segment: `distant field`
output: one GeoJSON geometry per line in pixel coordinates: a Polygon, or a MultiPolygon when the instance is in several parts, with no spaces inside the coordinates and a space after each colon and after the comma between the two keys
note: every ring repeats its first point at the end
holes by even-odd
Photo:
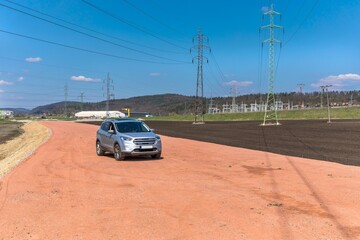
{"type": "MultiPolygon", "coordinates": [[[[321,108],[317,109],[299,110],[294,110],[278,111],[278,119],[289,120],[304,120],[309,119],[313,120],[320,119],[327,119],[328,115],[327,108],[321,108]]],[[[205,114],[205,121],[239,121],[258,120],[262,120],[264,116],[264,112],[249,112],[245,113],[219,114],[205,114]]],[[[360,119],[360,107],[349,107],[345,108],[331,108],[331,119],[360,119]]],[[[150,120],[177,121],[194,121],[194,115],[174,115],[172,116],[168,116],[154,117],[148,119],[150,120]]]]}
{"type": "Polygon", "coordinates": [[[8,121],[6,120],[0,120],[0,144],[4,143],[9,140],[10,140],[15,137],[18,136],[23,133],[23,130],[21,129],[22,123],[8,121]]]}

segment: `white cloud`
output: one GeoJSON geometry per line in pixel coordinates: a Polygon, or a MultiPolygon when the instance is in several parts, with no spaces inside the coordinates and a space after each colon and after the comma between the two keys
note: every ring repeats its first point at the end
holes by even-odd
{"type": "Polygon", "coordinates": [[[320,86],[327,85],[331,85],[335,88],[337,89],[341,89],[343,87],[349,86],[355,83],[359,84],[360,82],[360,75],[358,74],[357,74],[347,73],[349,74],[331,75],[329,76],[321,79],[317,82],[316,83],[312,83],[311,86],[314,87],[319,88],[320,86]]]}
{"type": "Polygon", "coordinates": [[[155,77],[161,76],[161,73],[157,72],[153,72],[148,74],[150,75],[148,76],[155,77]]]}
{"type": "Polygon", "coordinates": [[[80,75],[78,76],[72,76],[70,79],[74,81],[78,81],[89,82],[98,82],[101,80],[97,79],[91,78],[80,75]]]}
{"type": "Polygon", "coordinates": [[[42,59],[41,57],[29,57],[25,59],[25,61],[33,63],[35,62],[39,62],[43,60],[42,59]]]}
{"type": "Polygon", "coordinates": [[[23,81],[25,78],[22,76],[21,75],[18,79],[18,81],[23,81]]]}
{"type": "Polygon", "coordinates": [[[234,86],[247,87],[253,84],[253,82],[249,81],[243,81],[241,82],[234,80],[232,81],[230,81],[223,84],[226,86],[234,86]]]}
{"type": "Polygon", "coordinates": [[[12,85],[15,83],[4,81],[6,80],[0,80],[0,85],[12,85]]]}

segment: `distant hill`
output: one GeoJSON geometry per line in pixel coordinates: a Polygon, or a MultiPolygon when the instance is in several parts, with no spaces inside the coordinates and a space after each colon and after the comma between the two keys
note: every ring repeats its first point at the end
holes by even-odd
{"type": "MultiPolygon", "coordinates": [[[[194,97],[185,96],[176,94],[164,94],[160,95],[146,96],[127,98],[129,99],[117,99],[109,101],[109,110],[120,110],[120,112],[122,108],[130,108],[132,112],[148,112],[152,114],[159,115],[179,114],[188,113],[192,112],[194,105],[194,97]]],[[[31,112],[33,114],[44,114],[42,113],[60,114],[64,113],[65,102],[59,102],[51,104],[34,108],[31,112]]],[[[82,109],[85,111],[95,110],[104,110],[106,106],[106,100],[101,102],[93,103],[83,103],[82,109]]],[[[81,111],[81,102],[67,102],[67,111],[72,114],[81,111]]]]}
{"type": "MultiPolygon", "coordinates": [[[[123,108],[130,108],[132,112],[147,112],[159,116],[179,114],[189,114],[194,112],[194,103],[195,97],[176,94],[160,94],[162,95],[157,95],[134,97],[126,99],[119,99],[111,100],[109,104],[110,110],[120,110],[123,108]]],[[[305,93],[301,95],[295,92],[291,92],[289,93],[277,93],[276,98],[286,103],[290,102],[293,105],[299,105],[303,100],[306,107],[320,107],[322,93],[318,92],[305,93]]],[[[360,105],[360,91],[334,91],[329,93],[329,98],[332,105],[346,106],[351,103],[355,105],[360,105]]],[[[37,107],[31,110],[30,114],[41,114],[45,113],[56,114],[64,114],[65,102],[59,102],[51,104],[37,107]]],[[[248,94],[236,97],[236,103],[239,104],[244,103],[248,105],[256,101],[258,103],[266,101],[266,94],[248,94]]],[[[83,103],[83,111],[98,110],[105,110],[106,102],[102,101],[103,102],[89,103],[83,103]]],[[[232,97],[217,97],[212,99],[214,106],[221,108],[224,103],[232,104],[232,97]]],[[[67,102],[67,109],[68,113],[73,114],[80,111],[81,107],[80,102],[67,102]]],[[[326,106],[326,94],[323,97],[323,105],[326,106]]],[[[211,99],[206,99],[208,105],[211,99]]]]}

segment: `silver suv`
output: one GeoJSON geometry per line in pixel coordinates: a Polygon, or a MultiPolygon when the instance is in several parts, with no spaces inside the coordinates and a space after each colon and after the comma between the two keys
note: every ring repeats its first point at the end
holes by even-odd
{"type": "Polygon", "coordinates": [[[141,121],[133,119],[119,119],[115,120],[105,120],[101,125],[97,132],[96,143],[96,152],[98,156],[102,156],[106,152],[114,153],[115,160],[123,160],[127,156],[141,156],[148,155],[155,159],[159,159],[161,157],[162,147],[161,139],[158,135],[154,134],[150,128],[146,124],[141,121]]]}

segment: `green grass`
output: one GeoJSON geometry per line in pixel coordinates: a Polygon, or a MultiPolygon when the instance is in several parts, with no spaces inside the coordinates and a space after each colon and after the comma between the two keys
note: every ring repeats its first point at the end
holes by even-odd
{"type": "MultiPolygon", "coordinates": [[[[278,112],[278,120],[289,120],[308,119],[306,120],[315,119],[327,119],[328,115],[327,108],[320,108],[316,109],[296,110],[287,110],[278,112]]],[[[264,113],[262,112],[249,112],[245,113],[221,114],[205,114],[205,121],[237,121],[256,120],[263,121],[264,113]]],[[[342,108],[331,108],[331,119],[360,119],[360,107],[346,107],[342,108]]],[[[194,121],[194,115],[174,115],[170,116],[155,117],[147,118],[148,120],[169,121],[194,121]]]]}

